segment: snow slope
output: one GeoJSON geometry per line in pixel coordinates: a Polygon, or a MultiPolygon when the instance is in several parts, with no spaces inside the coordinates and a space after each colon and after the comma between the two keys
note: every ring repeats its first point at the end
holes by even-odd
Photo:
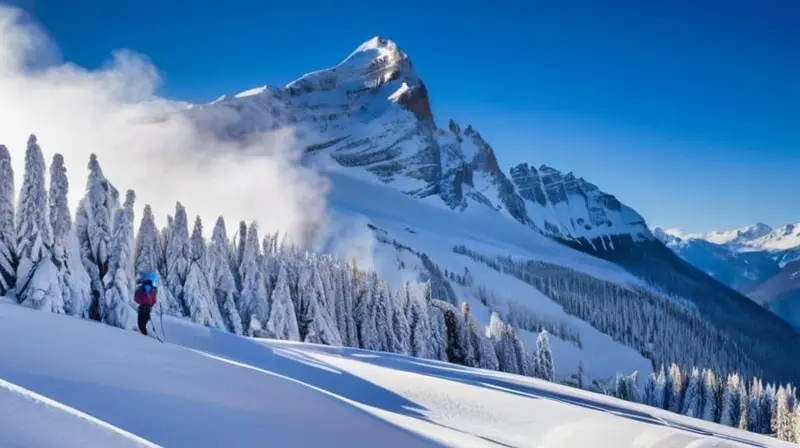
{"type": "Polygon", "coordinates": [[[675,253],[685,260],[722,283],[740,292],[744,292],[766,281],[780,271],[779,265],[772,255],[766,252],[747,251],[743,252],[728,244],[717,243],[682,232],[676,229],[662,229],[657,227],[653,229],[653,234],[675,253]]]}
{"type": "MultiPolygon", "coordinates": [[[[443,269],[462,274],[466,266],[477,283],[496,293],[499,299],[518,303],[542,316],[566,323],[580,333],[583,349],[551,336],[558,377],[565,378],[576,372],[579,360],[583,362],[590,376],[594,378],[609,378],[620,372],[640,372],[640,382],[652,371],[651,363],[636,351],[620,343],[574,316],[567,314],[560,305],[542,294],[534,287],[453,252],[453,246],[462,244],[486,254],[512,256],[544,261],[566,266],[593,276],[623,284],[644,286],[644,282],[617,265],[568,248],[534,232],[516,221],[496,218],[496,213],[489,209],[475,208],[459,213],[437,206],[436,201],[424,202],[404,194],[391,187],[351,175],[353,170],[326,171],[332,187],[328,199],[333,219],[340,231],[331,237],[345,248],[363,247],[360,253],[338,253],[345,258],[355,254],[361,260],[370,260],[382,277],[397,285],[406,280],[417,280],[417,270],[421,269],[419,258],[392,245],[376,243],[374,233],[368,229],[367,223],[377,227],[380,234],[427,255],[443,269]]],[[[468,301],[474,318],[488,326],[490,312],[475,296],[474,291],[454,285],[458,299],[468,301]]],[[[528,349],[534,347],[535,335],[525,331],[519,331],[528,349]]]]}
{"type": "Polygon", "coordinates": [[[164,318],[166,345],[135,333],[84,320],[41,312],[0,302],[0,337],[7,342],[0,351],[0,440],[3,446],[263,446],[265,441],[277,446],[622,446],[789,446],[773,439],[538,380],[384,353],[237,337],[172,318],[164,318]]]}

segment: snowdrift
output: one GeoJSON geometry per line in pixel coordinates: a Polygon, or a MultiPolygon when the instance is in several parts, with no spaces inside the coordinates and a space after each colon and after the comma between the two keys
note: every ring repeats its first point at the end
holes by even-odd
{"type": "Polygon", "coordinates": [[[0,303],[0,336],[5,342],[0,353],[0,446],[264,446],[466,446],[789,446],[773,439],[530,378],[377,352],[268,340],[248,339],[206,328],[179,319],[164,317],[164,344],[151,337],[94,322],[33,310],[8,303],[0,303]]]}

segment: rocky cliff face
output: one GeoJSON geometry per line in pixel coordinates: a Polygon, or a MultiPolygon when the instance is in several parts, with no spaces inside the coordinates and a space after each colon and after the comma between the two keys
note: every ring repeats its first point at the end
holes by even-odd
{"type": "Polygon", "coordinates": [[[265,86],[220,99],[211,104],[190,108],[189,114],[219,134],[232,139],[244,139],[257,132],[287,126],[294,127],[309,153],[324,152],[341,165],[366,171],[379,180],[415,197],[438,197],[453,210],[464,210],[470,207],[488,207],[541,233],[599,250],[613,250],[613,239],[621,235],[632,240],[653,239],[642,217],[610,195],[570,172],[566,174],[543,164],[539,169],[521,163],[505,174],[492,147],[472,126],[463,127],[451,120],[446,128],[437,127],[431,108],[426,86],[416,73],[409,57],[392,41],[377,36],[363,44],[336,66],[307,74],[281,89],[265,86]]]}
{"type": "Polygon", "coordinates": [[[626,235],[635,240],[653,239],[644,219],[632,209],[624,205],[613,196],[602,191],[597,186],[570,172],[566,174],[545,164],[538,169],[527,164],[519,164],[511,169],[511,176],[535,224],[551,235],[562,238],[583,240],[599,248],[611,245],[615,236],[626,235]]]}

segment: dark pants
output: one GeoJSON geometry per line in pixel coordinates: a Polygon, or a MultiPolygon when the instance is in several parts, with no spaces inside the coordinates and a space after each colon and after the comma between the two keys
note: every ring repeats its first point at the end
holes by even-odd
{"type": "Polygon", "coordinates": [[[138,312],[138,324],[139,330],[142,334],[147,335],[147,331],[146,327],[150,317],[152,305],[147,304],[139,305],[138,312]]]}

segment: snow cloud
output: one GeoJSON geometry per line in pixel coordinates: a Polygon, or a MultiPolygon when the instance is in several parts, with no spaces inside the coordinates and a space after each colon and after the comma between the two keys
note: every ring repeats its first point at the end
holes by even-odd
{"type": "Polygon", "coordinates": [[[0,143],[7,145],[12,154],[18,189],[21,182],[25,144],[29,134],[35,133],[49,163],[54,153],[64,154],[70,182],[70,206],[74,209],[84,190],[90,153],[96,153],[106,175],[121,192],[130,188],[137,192],[137,211],[151,203],[160,225],[164,225],[166,215],[174,213],[175,201],[182,201],[190,216],[201,215],[208,235],[217,216],[226,217],[229,232],[235,231],[237,220],[258,220],[262,232],[280,229],[306,241],[324,225],[326,214],[325,200],[328,184],[314,170],[297,165],[302,150],[290,128],[253,136],[246,144],[220,140],[181,113],[187,105],[158,97],[159,74],[146,57],[127,51],[116,51],[103,68],[92,71],[59,61],[57,48],[40,27],[30,21],[17,9],[0,6],[0,143]]]}

